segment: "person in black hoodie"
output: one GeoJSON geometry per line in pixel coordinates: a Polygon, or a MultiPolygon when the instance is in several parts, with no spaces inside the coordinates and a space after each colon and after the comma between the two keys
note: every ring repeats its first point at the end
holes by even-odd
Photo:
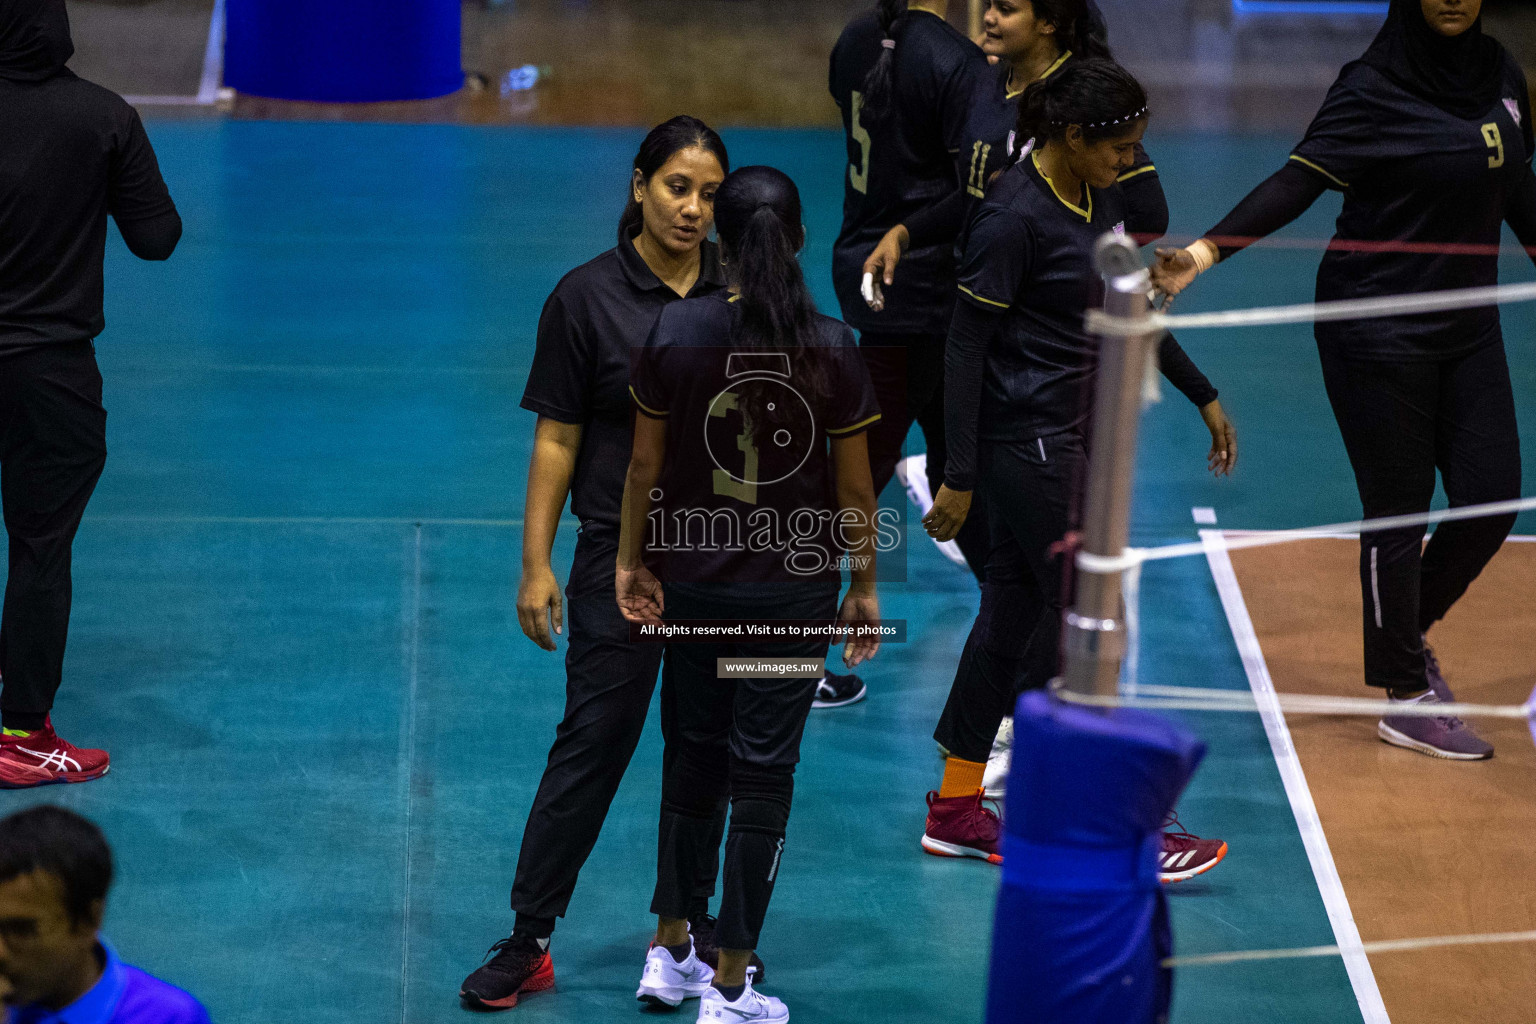
{"type": "Polygon", "coordinates": [[[183,228],[138,115],[120,96],[75,76],[65,65],[74,52],[64,0],[0,0],[0,227],[0,495],[9,543],[9,571],[0,637],[0,789],[97,779],[110,769],[106,751],[78,749],[55,734],[49,714],[61,680],[71,601],[71,550],[74,537],[105,462],[105,411],[93,340],[104,328],[103,265],[109,213],[131,251],[142,259],[166,260],[174,249],[183,228]]]}
{"type": "MultiPolygon", "coordinates": [[[[1526,250],[1536,256],[1536,192],[1531,111],[1525,74],[1498,42],[1481,32],[1481,0],[1392,0],[1386,22],[1363,57],[1343,67],[1310,128],[1283,168],[1261,184],[1206,236],[1186,248],[1160,250],[1153,283],[1174,296],[1206,269],[1292,221],[1329,188],[1344,196],[1335,239],[1318,268],[1319,301],[1373,298],[1414,292],[1496,285],[1501,227],[1507,221],[1526,250]]],[[[1464,506],[1519,497],[1521,462],[1514,401],[1497,306],[1315,324],[1323,377],[1368,518],[1428,512],[1439,471],[1450,506],[1464,506]]],[[[1424,547],[1424,526],[1361,533],[1365,682],[1386,690],[1392,702],[1435,702],[1453,699],[1424,635],[1454,605],[1501,546],[1516,518],[1513,514],[1443,523],[1424,547]]],[[[1390,703],[1377,733],[1388,744],[1455,761],[1487,759],[1494,749],[1459,718],[1396,716],[1390,703]]]]}

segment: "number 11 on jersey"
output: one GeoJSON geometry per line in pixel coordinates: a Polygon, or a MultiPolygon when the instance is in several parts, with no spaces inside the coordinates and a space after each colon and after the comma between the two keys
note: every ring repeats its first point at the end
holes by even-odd
{"type": "Polygon", "coordinates": [[[853,90],[851,110],[851,135],[861,148],[861,163],[849,165],[849,176],[852,187],[860,193],[867,194],[870,156],[872,144],[872,139],[869,133],[860,123],[860,117],[863,105],[863,93],[853,90]]]}

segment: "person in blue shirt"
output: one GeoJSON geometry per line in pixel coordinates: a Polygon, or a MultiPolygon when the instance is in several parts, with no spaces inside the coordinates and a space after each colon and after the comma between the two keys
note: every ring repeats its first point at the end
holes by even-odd
{"type": "Polygon", "coordinates": [[[208,1013],[192,995],[121,961],[99,933],[113,873],[112,856],[103,834],[92,822],[59,807],[40,806],[0,819],[0,1024],[208,1024],[208,1013]]]}

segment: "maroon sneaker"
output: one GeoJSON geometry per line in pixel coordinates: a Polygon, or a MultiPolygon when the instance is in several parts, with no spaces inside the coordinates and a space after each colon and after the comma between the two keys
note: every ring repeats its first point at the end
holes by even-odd
{"type": "Polygon", "coordinates": [[[1003,857],[1000,851],[1001,821],[996,813],[984,806],[982,790],[978,790],[973,796],[941,798],[936,791],[926,794],[929,811],[921,844],[925,851],[936,856],[980,858],[994,864],[1002,864],[1003,857]]]}
{"type": "Polygon", "coordinates": [[[1227,855],[1228,849],[1226,842],[1216,839],[1204,839],[1184,831],[1176,814],[1171,813],[1164,826],[1162,850],[1159,860],[1159,880],[1165,883],[1175,883],[1190,879],[1215,867],[1227,855]]]}
{"type": "Polygon", "coordinates": [[[106,751],[78,748],[57,736],[49,718],[42,729],[24,733],[12,730],[0,733],[0,788],[22,788],[59,783],[76,783],[94,780],[108,773],[111,759],[106,751]]]}

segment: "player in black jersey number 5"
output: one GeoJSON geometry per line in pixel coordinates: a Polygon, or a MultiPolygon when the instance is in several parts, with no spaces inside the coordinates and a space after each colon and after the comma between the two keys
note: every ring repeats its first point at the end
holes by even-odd
{"type": "MultiPolygon", "coordinates": [[[[632,385],[639,416],[626,484],[616,579],[617,603],[630,623],[793,621],[877,623],[875,505],[865,433],[879,418],[868,376],[847,326],[816,313],[796,257],[804,239],[798,190],[787,176],[769,167],[749,167],[731,174],[716,196],[717,227],[734,295],[691,299],[664,311],[635,368],[632,385]],[[837,599],[845,562],[853,577],[839,613],[837,599]]],[[[756,992],[747,971],[780,869],[800,742],[829,638],[824,635],[770,642],[747,636],[725,642],[669,641],[664,672],[677,698],[672,741],[677,749],[663,782],[657,881],[651,908],[659,922],[637,997],[671,1006],[701,995],[700,1021],[773,1024],[789,1019],[783,1003],[756,992]],[[728,797],[731,808],[717,940],[721,948],[717,973],[697,961],[684,918],[700,863],[714,857],[713,815],[728,797]],[[792,658],[810,664],[814,674],[777,674],[775,666],[759,661],[738,677],[719,675],[718,660],[792,658]]],[[[844,646],[844,661],[854,666],[875,653],[879,641],[867,633],[844,646]]]]}
{"type": "MultiPolygon", "coordinates": [[[[1327,188],[1344,193],[1335,241],[1320,263],[1317,299],[1344,300],[1497,284],[1501,226],[1506,220],[1528,252],[1536,242],[1536,175],[1532,174],[1532,118],[1525,76],[1511,56],[1480,29],[1481,0],[1392,0],[1387,21],[1363,58],[1345,66],[1287,165],[1258,187],[1206,236],[1186,249],[1161,251],[1153,281],[1173,296],[1199,273],[1301,215],[1327,188]]],[[[1367,518],[1428,512],[1439,470],[1449,504],[1458,507],[1519,497],[1521,461],[1512,387],[1496,305],[1473,309],[1315,324],[1323,375],[1367,518]]],[[[1449,701],[1452,696],[1424,636],[1468,589],[1500,547],[1516,518],[1512,514],[1444,523],[1423,547],[1424,526],[1362,533],[1360,562],[1366,682],[1398,701],[1449,701]]],[[[1381,740],[1431,756],[1459,760],[1487,759],[1494,749],[1459,718],[1393,716],[1390,710],[1377,726],[1381,740]]]]}

